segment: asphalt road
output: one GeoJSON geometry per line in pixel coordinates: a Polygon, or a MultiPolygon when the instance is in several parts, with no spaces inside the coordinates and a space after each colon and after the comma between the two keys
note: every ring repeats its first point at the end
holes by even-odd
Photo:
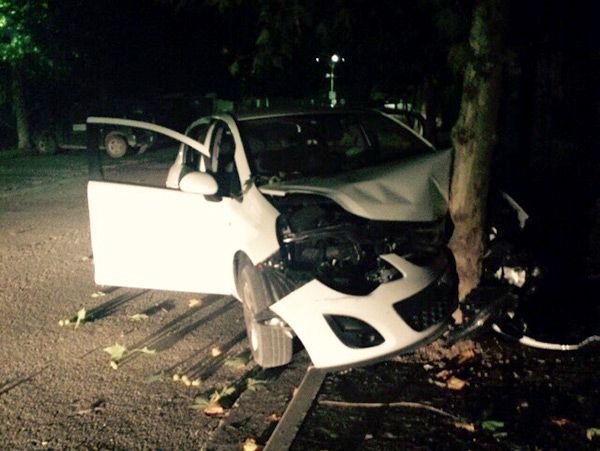
{"type": "Polygon", "coordinates": [[[254,412],[253,426],[244,432],[251,436],[269,428],[282,412],[295,384],[306,368],[307,358],[302,355],[289,372],[259,372],[248,359],[242,309],[232,297],[139,290],[96,286],[94,282],[86,198],[87,169],[83,153],[0,159],[0,449],[62,448],[137,448],[192,449],[201,447],[224,424],[219,416],[207,416],[192,406],[200,406],[199,400],[229,387],[235,389],[228,399],[220,402],[227,409],[246,392],[261,392],[260,403],[250,408],[249,416],[254,412]],[[127,349],[115,370],[111,365],[111,357],[104,349],[118,343],[127,349]],[[79,311],[84,308],[86,312],[84,321],[76,328],[73,324],[79,311]],[[248,378],[262,381],[248,391],[248,378]],[[186,386],[183,376],[195,384],[186,386]],[[59,325],[68,318],[70,325],[59,325]],[[272,392],[278,396],[264,396],[272,392]]]}

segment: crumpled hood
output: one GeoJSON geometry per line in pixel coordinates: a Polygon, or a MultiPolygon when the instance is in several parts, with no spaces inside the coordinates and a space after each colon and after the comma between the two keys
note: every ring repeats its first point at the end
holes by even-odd
{"type": "Polygon", "coordinates": [[[374,220],[415,221],[434,221],[447,213],[452,155],[452,149],[436,151],[426,155],[420,155],[386,165],[368,168],[330,177],[317,177],[278,182],[260,186],[259,190],[264,194],[282,196],[291,193],[298,193],[322,195],[329,198],[351,213],[363,217],[374,220]]]}

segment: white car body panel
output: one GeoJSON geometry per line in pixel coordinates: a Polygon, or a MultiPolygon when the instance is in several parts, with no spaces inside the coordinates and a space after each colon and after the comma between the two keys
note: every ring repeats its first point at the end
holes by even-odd
{"type": "Polygon", "coordinates": [[[381,256],[405,275],[402,279],[383,284],[366,296],[354,296],[341,293],[326,286],[314,279],[269,307],[288,323],[301,340],[315,366],[319,368],[328,368],[354,364],[367,361],[375,356],[385,356],[397,353],[406,347],[406,343],[412,343],[424,340],[437,328],[434,326],[421,332],[416,332],[407,325],[393,308],[393,304],[418,292],[429,285],[443,273],[443,267],[436,268],[421,268],[394,254],[387,254],[381,256]],[[327,324],[325,315],[341,315],[357,318],[368,323],[382,335],[385,341],[378,346],[366,348],[351,348],[343,344],[327,324]]]}
{"type": "Polygon", "coordinates": [[[231,200],[225,199],[218,203],[206,201],[204,196],[166,189],[106,182],[90,181],[88,185],[88,198],[96,283],[106,285],[223,294],[233,294],[232,256],[237,243],[230,226],[231,200]]]}
{"type": "Polygon", "coordinates": [[[348,211],[359,216],[375,220],[432,221],[438,219],[447,213],[450,163],[452,156],[452,151],[448,150],[408,159],[404,162],[388,166],[365,169],[333,177],[322,177],[276,183],[260,186],[260,191],[266,194],[282,196],[292,192],[297,193],[316,194],[326,196],[348,211]]]}
{"type": "MultiPolygon", "coordinates": [[[[279,249],[275,228],[275,220],[279,213],[253,186],[240,201],[225,197],[217,202],[207,200],[202,195],[183,192],[177,189],[160,188],[90,180],[88,184],[88,199],[96,284],[220,294],[236,294],[233,270],[234,255],[242,249],[253,262],[261,262],[279,249]]],[[[92,117],[87,122],[101,124],[105,118],[110,124],[135,126],[159,132],[183,142],[175,162],[169,171],[167,188],[178,188],[183,169],[183,144],[187,145],[200,152],[209,154],[206,146],[186,136],[154,124],[122,119],[92,117]]],[[[237,132],[236,145],[238,150],[241,141],[237,132]]],[[[236,149],[236,163],[241,152],[236,149]]],[[[249,174],[247,162],[244,167],[249,174]]]]}

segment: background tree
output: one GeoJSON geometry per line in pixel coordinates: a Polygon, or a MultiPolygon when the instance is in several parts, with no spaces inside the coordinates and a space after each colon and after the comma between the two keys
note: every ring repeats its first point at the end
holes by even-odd
{"type": "Polygon", "coordinates": [[[30,130],[26,100],[26,92],[25,81],[28,70],[36,64],[47,57],[43,50],[41,32],[48,26],[48,5],[47,1],[27,0],[0,0],[0,69],[5,74],[3,90],[8,93],[15,121],[18,140],[18,148],[22,150],[30,148],[30,130]]]}

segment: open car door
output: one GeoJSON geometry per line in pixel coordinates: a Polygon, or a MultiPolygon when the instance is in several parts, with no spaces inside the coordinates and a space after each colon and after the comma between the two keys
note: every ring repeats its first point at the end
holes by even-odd
{"type": "Polygon", "coordinates": [[[99,147],[99,130],[102,124],[135,127],[162,134],[188,146],[207,156],[210,152],[203,144],[182,134],[154,124],[124,119],[89,117],[87,121],[88,137],[88,150],[90,157],[90,179],[87,189],[96,283],[106,285],[221,294],[233,294],[232,252],[235,244],[230,232],[231,198],[216,199],[211,196],[163,187],[168,174],[164,170],[162,187],[148,186],[142,183],[125,183],[106,180],[102,168],[99,147]]]}

